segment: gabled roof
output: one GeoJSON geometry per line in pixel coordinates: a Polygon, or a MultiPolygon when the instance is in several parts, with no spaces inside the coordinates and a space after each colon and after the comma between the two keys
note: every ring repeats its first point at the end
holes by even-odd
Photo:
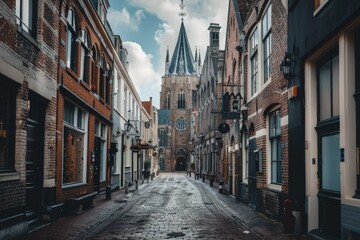
{"type": "Polygon", "coordinates": [[[193,75],[195,71],[193,56],[191,50],[188,40],[185,28],[183,21],[182,21],[176,46],[173,53],[169,68],[169,74],[172,75],[193,75]]]}

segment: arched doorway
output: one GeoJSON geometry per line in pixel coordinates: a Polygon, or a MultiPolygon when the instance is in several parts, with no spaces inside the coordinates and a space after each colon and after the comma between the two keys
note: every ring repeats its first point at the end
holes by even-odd
{"type": "Polygon", "coordinates": [[[176,171],[186,171],[186,161],[184,157],[178,157],[176,161],[176,171]]]}

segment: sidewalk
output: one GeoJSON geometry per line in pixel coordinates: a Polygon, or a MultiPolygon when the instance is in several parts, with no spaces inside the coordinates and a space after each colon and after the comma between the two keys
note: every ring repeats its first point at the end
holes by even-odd
{"type": "Polygon", "coordinates": [[[112,193],[111,200],[106,200],[106,193],[97,195],[94,200],[95,203],[93,208],[89,208],[85,209],[83,214],[78,215],[72,214],[67,214],[48,225],[40,229],[26,235],[22,240],[46,240],[50,239],[53,240],[76,239],[76,236],[80,236],[81,233],[85,232],[103,222],[113,214],[121,209],[132,196],[138,191],[140,191],[156,180],[156,177],[154,180],[147,182],[145,179],[144,183],[139,182],[138,190],[135,189],[135,185],[129,186],[129,193],[125,194],[125,189],[118,190],[112,193]]]}
{"type": "Polygon", "coordinates": [[[190,177],[195,181],[202,184],[217,200],[221,206],[225,208],[229,212],[252,230],[258,233],[266,239],[287,240],[293,240],[297,239],[299,240],[310,239],[304,236],[292,234],[293,235],[288,235],[283,233],[283,226],[278,222],[274,220],[270,219],[256,211],[257,210],[248,206],[236,199],[232,196],[224,193],[219,193],[219,186],[218,182],[213,181],[213,187],[210,186],[210,181],[206,179],[204,183],[201,178],[196,181],[193,173],[190,177]]]}

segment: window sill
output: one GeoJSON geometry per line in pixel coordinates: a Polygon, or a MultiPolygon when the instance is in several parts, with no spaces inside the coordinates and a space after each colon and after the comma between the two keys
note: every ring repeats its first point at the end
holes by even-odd
{"type": "Polygon", "coordinates": [[[277,184],[268,184],[267,187],[268,188],[272,190],[278,191],[281,192],[282,190],[282,186],[277,184]]]}
{"type": "Polygon", "coordinates": [[[0,173],[0,182],[15,181],[21,180],[20,179],[20,173],[16,172],[11,172],[7,173],[0,173]]]}
{"type": "Polygon", "coordinates": [[[66,71],[74,80],[79,81],[79,80],[76,73],[70,68],[67,66],[66,67],[66,71]]]}
{"type": "Polygon", "coordinates": [[[67,189],[76,188],[86,186],[88,185],[85,183],[75,183],[73,184],[64,185],[63,184],[62,189],[67,189]]]}
{"type": "Polygon", "coordinates": [[[90,88],[89,84],[80,79],[79,80],[81,85],[89,91],[90,91],[90,88]]]}

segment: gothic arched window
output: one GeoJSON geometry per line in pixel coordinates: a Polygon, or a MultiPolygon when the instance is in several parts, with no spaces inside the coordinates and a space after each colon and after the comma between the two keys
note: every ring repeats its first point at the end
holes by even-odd
{"type": "Polygon", "coordinates": [[[71,7],[68,12],[67,19],[67,38],[66,59],[66,63],[67,67],[76,72],[77,68],[76,69],[77,53],[77,26],[76,21],[77,21],[75,12],[71,7]]]}
{"type": "Polygon", "coordinates": [[[166,103],[165,108],[167,109],[171,109],[171,90],[169,89],[167,89],[166,94],[166,101],[165,105],[166,103]]]}
{"type": "Polygon", "coordinates": [[[80,68],[81,66],[80,75],[80,79],[87,83],[89,83],[89,79],[90,61],[90,56],[91,58],[90,52],[91,46],[90,39],[88,33],[89,32],[85,29],[82,30],[81,47],[81,63],[80,68]]]}
{"type": "Polygon", "coordinates": [[[179,89],[178,96],[178,108],[181,109],[185,109],[185,93],[183,89],[181,89],[180,91],[179,89]]]}

